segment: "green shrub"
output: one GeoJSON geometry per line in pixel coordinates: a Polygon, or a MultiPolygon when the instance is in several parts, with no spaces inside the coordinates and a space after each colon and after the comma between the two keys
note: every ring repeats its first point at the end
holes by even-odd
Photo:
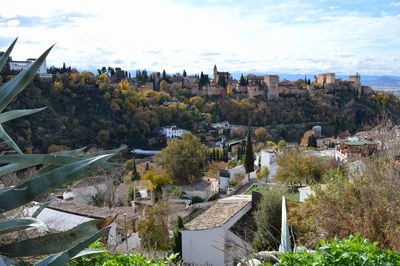
{"type": "Polygon", "coordinates": [[[307,251],[306,250],[298,252],[285,253],[280,256],[281,262],[277,265],[394,265],[400,265],[400,254],[391,250],[378,248],[377,243],[372,243],[367,240],[362,238],[359,236],[350,236],[349,238],[342,240],[322,241],[314,254],[307,251]]]}

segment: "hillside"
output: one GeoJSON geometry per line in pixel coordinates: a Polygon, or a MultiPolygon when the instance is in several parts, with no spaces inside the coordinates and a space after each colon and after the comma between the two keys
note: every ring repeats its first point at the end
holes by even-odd
{"type": "MultiPolygon", "coordinates": [[[[184,89],[160,92],[138,89],[127,81],[123,81],[116,84],[110,81],[107,75],[96,76],[89,72],[57,74],[53,81],[36,80],[11,104],[10,109],[48,106],[46,110],[25,119],[20,119],[5,125],[7,132],[15,137],[16,142],[27,151],[42,152],[59,148],[53,144],[74,148],[89,145],[105,148],[117,147],[123,144],[139,148],[161,148],[165,143],[156,133],[156,129],[162,126],[173,124],[199,134],[209,129],[209,123],[226,120],[232,124],[247,125],[249,120],[254,127],[266,127],[274,141],[283,138],[289,141],[299,141],[303,133],[315,124],[322,125],[324,136],[334,135],[346,130],[353,132],[376,124],[379,116],[385,114],[398,123],[400,119],[400,101],[395,96],[381,93],[359,98],[351,91],[335,91],[330,94],[310,95],[299,97],[280,98],[276,101],[267,101],[261,97],[251,100],[245,99],[193,97],[184,89]],[[175,104],[165,105],[169,101],[176,101],[175,104]]],[[[11,77],[3,76],[3,81],[11,77]]]]}

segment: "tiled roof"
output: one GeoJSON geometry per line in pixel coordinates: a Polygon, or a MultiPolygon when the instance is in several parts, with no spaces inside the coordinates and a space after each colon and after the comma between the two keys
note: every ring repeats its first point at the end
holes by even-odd
{"type": "Polygon", "coordinates": [[[185,225],[185,229],[190,230],[202,230],[214,228],[221,226],[224,224],[237,213],[248,204],[252,201],[250,196],[243,196],[240,197],[236,196],[232,197],[226,198],[219,201],[208,209],[208,210],[201,214],[185,225]]]}
{"type": "Polygon", "coordinates": [[[72,202],[64,201],[62,202],[56,202],[51,204],[48,208],[61,211],[72,214],[83,216],[90,218],[97,219],[101,219],[119,213],[117,218],[117,222],[124,220],[124,214],[126,214],[128,220],[133,219],[137,217],[134,213],[133,207],[117,207],[112,209],[106,208],[102,208],[89,205],[79,205],[72,202]]]}

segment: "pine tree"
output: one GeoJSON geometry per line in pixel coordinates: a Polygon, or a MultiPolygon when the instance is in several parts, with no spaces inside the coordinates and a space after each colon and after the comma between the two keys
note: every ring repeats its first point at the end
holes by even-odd
{"type": "Polygon", "coordinates": [[[251,133],[250,123],[249,123],[247,136],[246,143],[245,158],[244,165],[247,173],[250,175],[251,174],[249,173],[254,171],[254,156],[252,144],[251,133]]]}

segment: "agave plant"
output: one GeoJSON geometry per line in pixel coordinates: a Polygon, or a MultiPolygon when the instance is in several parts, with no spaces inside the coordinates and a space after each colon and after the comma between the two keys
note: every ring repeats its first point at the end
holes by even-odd
{"type": "MultiPolygon", "coordinates": [[[[39,68],[52,48],[51,46],[34,62],[26,69],[0,87],[0,137],[16,154],[0,155],[0,176],[39,165],[45,165],[40,170],[34,173],[27,179],[14,187],[10,187],[0,190],[0,214],[23,206],[43,194],[63,185],[80,179],[88,175],[90,171],[98,167],[112,168],[118,165],[106,161],[122,149],[80,155],[84,148],[70,151],[64,151],[48,154],[25,154],[5,131],[1,124],[14,119],[41,111],[45,108],[36,109],[4,111],[13,98],[27,86],[35,76],[39,68]]],[[[34,265],[65,265],[73,256],[96,252],[92,250],[81,251],[100,237],[108,234],[109,226],[116,217],[112,216],[101,220],[95,220],[83,223],[65,232],[48,233],[42,236],[24,240],[14,240],[9,244],[0,246],[0,265],[16,264],[8,258],[17,257],[51,255],[34,265]]],[[[43,205],[30,217],[13,218],[0,221],[0,235],[32,228],[42,229],[48,231],[47,226],[41,221],[37,219],[38,215],[49,203],[43,205]]],[[[17,38],[10,46],[0,59],[0,71],[4,67],[17,40],[17,38]]]]}

